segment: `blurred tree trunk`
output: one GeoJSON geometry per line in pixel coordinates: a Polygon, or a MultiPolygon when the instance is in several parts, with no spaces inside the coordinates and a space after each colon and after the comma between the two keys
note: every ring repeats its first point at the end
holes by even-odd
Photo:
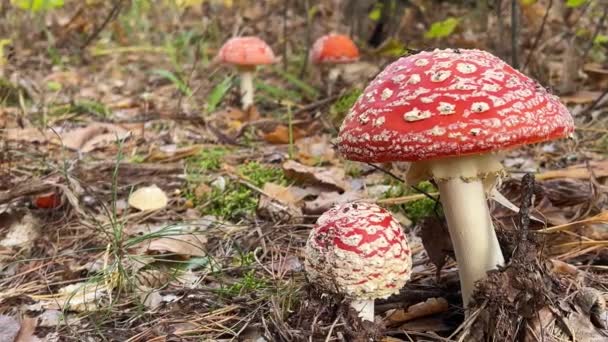
{"type": "Polygon", "coordinates": [[[405,11],[403,10],[410,5],[409,0],[341,0],[345,2],[343,5],[344,18],[348,18],[350,23],[350,33],[367,41],[368,44],[374,47],[378,46],[388,38],[397,34],[399,30],[401,19],[405,11]],[[380,8],[380,16],[375,21],[369,17],[370,12],[376,8],[380,8]]]}

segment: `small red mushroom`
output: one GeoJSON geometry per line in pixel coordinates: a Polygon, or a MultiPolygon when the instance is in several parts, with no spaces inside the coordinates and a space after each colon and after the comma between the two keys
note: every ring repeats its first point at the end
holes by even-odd
{"type": "Polygon", "coordinates": [[[55,191],[50,192],[42,194],[37,196],[33,198],[33,203],[37,208],[42,209],[53,209],[59,207],[61,204],[61,195],[55,191]]]}
{"type": "Polygon", "coordinates": [[[329,292],[340,293],[352,300],[351,305],[363,320],[374,321],[374,299],[385,298],[399,291],[410,278],[412,263],[406,236],[397,220],[386,210],[374,204],[361,202],[356,202],[335,206],[320,216],[307,241],[305,267],[309,280],[329,292]]]}
{"type": "MultiPolygon", "coordinates": [[[[350,63],[355,62],[359,60],[359,51],[356,45],[348,36],[339,34],[328,34],[317,39],[313,45],[310,52],[309,57],[312,63],[323,66],[324,65],[332,65],[350,63]]],[[[328,92],[331,93],[331,89],[338,78],[340,72],[339,68],[335,67],[329,71],[328,80],[328,92]]]]}
{"type": "Polygon", "coordinates": [[[244,37],[235,37],[228,40],[220,49],[215,59],[217,62],[234,65],[240,73],[241,78],[240,82],[242,99],[241,100],[243,109],[248,109],[253,103],[254,95],[253,76],[258,65],[264,65],[276,63],[277,59],[272,50],[264,41],[257,37],[248,36],[244,37]]]}
{"type": "Polygon", "coordinates": [[[438,185],[441,199],[458,263],[464,305],[468,304],[476,281],[485,277],[487,271],[503,264],[504,260],[493,226],[484,192],[491,190],[503,171],[499,152],[520,146],[569,136],[574,130],[573,119],[566,107],[543,87],[490,53],[477,50],[438,49],[403,57],[386,67],[368,86],[349,112],[341,127],[338,140],[338,149],[347,159],[366,162],[412,161],[407,177],[408,183],[415,184],[424,179],[433,179],[438,185]]]}

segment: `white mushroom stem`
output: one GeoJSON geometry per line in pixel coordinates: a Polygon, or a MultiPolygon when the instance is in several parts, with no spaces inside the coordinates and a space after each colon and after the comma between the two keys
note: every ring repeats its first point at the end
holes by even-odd
{"type": "Polygon", "coordinates": [[[490,154],[463,156],[413,163],[407,173],[408,184],[415,184],[425,179],[434,179],[439,188],[440,198],[446,218],[452,243],[458,264],[463,303],[466,309],[470,301],[475,288],[475,282],[484,278],[487,271],[494,269],[503,264],[504,260],[494,229],[487,202],[486,195],[494,186],[503,168],[500,162],[500,154],[490,154]]]}
{"type": "Polygon", "coordinates": [[[334,86],[338,79],[341,71],[339,67],[333,67],[329,70],[328,79],[328,85],[327,89],[328,93],[328,97],[332,95],[334,86]]]}
{"type": "Polygon", "coordinates": [[[459,177],[437,182],[440,194],[440,198],[446,218],[451,239],[458,264],[460,281],[463,301],[465,309],[468,305],[475,288],[475,282],[486,277],[486,272],[496,268],[504,263],[504,259],[495,233],[486,198],[483,184],[481,180],[477,179],[466,181],[459,177]]]}
{"type": "Polygon", "coordinates": [[[351,302],[351,307],[355,309],[358,313],[358,315],[362,320],[374,322],[374,300],[356,300],[351,302]]]}
{"type": "Polygon", "coordinates": [[[241,98],[242,108],[245,110],[249,108],[253,104],[254,96],[254,87],[253,80],[255,68],[240,68],[240,82],[241,98]]]}

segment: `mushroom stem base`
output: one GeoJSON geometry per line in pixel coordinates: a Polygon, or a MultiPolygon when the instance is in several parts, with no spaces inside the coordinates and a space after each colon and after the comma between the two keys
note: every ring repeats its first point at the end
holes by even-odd
{"type": "Polygon", "coordinates": [[[495,233],[486,198],[482,180],[476,179],[465,181],[459,177],[454,178],[437,182],[444,211],[447,220],[449,232],[458,264],[463,303],[466,309],[470,301],[475,288],[475,282],[486,277],[486,272],[496,268],[504,263],[504,259],[495,233]]]}
{"type": "Polygon", "coordinates": [[[362,320],[374,322],[374,300],[356,300],[351,302],[351,307],[355,309],[359,313],[358,315],[362,320]]]}

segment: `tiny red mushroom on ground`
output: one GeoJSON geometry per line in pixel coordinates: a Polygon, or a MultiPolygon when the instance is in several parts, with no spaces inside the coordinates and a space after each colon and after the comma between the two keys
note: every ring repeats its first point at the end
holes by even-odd
{"type": "MultiPolygon", "coordinates": [[[[359,60],[359,51],[356,45],[348,36],[339,34],[328,34],[317,39],[313,45],[310,52],[310,57],[311,62],[320,66],[342,64],[355,62],[359,60]]],[[[328,93],[331,94],[333,85],[336,81],[340,73],[339,69],[334,67],[329,71],[328,80],[328,93]]]]}
{"type": "Polygon", "coordinates": [[[235,37],[228,40],[220,49],[214,61],[226,64],[234,65],[240,73],[241,97],[241,101],[243,109],[247,109],[253,104],[254,94],[253,77],[257,66],[262,65],[273,64],[278,61],[271,48],[264,41],[257,37],[245,36],[247,37],[235,37]]]}
{"type": "Polygon", "coordinates": [[[476,281],[485,277],[486,272],[502,264],[504,260],[493,226],[485,195],[494,185],[503,171],[499,152],[522,145],[551,140],[569,136],[574,131],[573,119],[559,99],[537,83],[491,54],[485,51],[444,49],[424,52],[401,58],[388,66],[368,85],[343,122],[338,139],[339,152],[348,159],[366,162],[412,161],[407,175],[408,183],[414,184],[425,179],[434,179],[438,186],[458,264],[464,305],[468,305],[476,281]]]}
{"type": "Polygon", "coordinates": [[[374,321],[374,299],[385,298],[399,291],[411,277],[411,256],[406,237],[398,221],[386,210],[374,204],[361,202],[336,205],[320,216],[307,241],[305,267],[310,281],[328,292],[341,293],[351,300],[351,305],[363,320],[374,321]]]}

